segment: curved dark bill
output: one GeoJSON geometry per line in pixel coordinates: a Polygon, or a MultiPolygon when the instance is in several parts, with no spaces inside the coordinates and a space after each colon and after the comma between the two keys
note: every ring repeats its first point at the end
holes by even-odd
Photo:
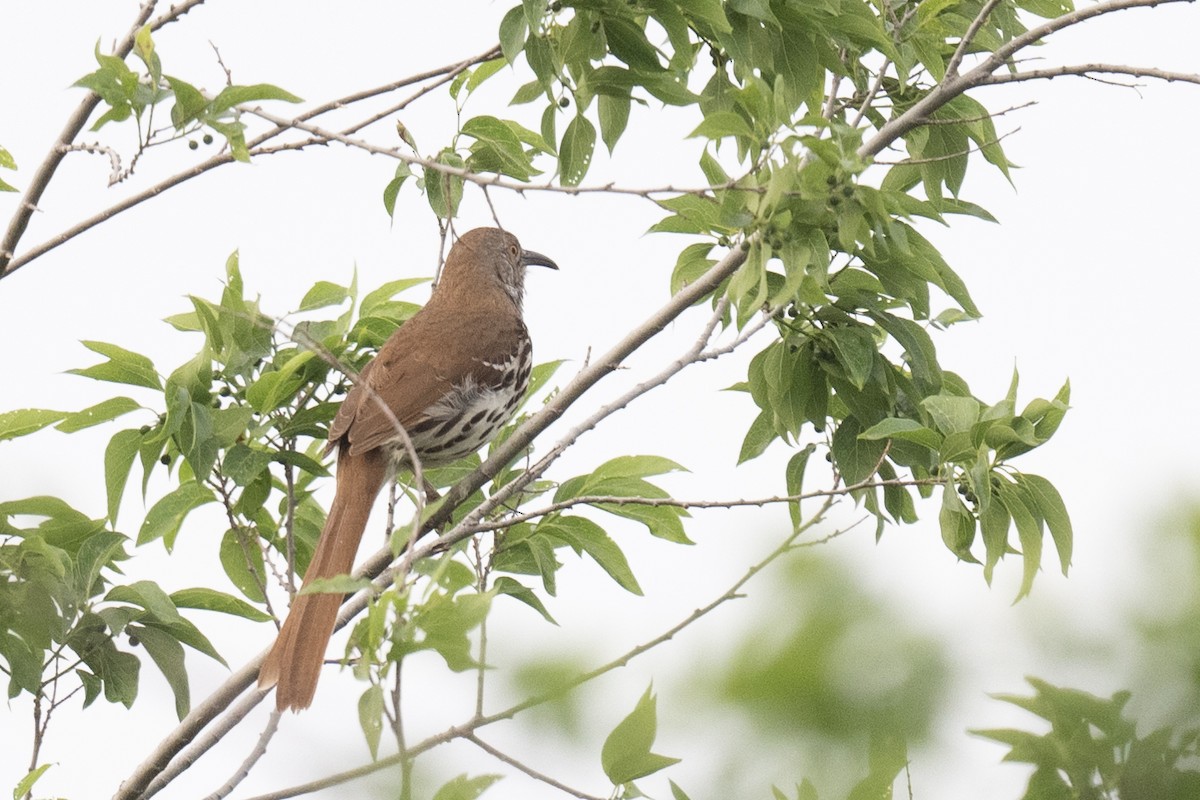
{"type": "Polygon", "coordinates": [[[521,254],[521,261],[522,265],[527,266],[535,265],[542,266],[557,270],[558,266],[553,260],[546,256],[535,251],[523,250],[521,254]]]}

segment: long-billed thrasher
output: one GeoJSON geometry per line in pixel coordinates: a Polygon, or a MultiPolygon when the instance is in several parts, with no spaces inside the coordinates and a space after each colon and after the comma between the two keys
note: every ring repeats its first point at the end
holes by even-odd
{"type": "MultiPolygon", "coordinates": [[[[531,342],[521,314],[526,266],[537,265],[558,268],[548,257],[522,248],[515,236],[496,228],[479,228],[466,233],[451,247],[440,280],[426,305],[391,335],[374,359],[366,365],[330,426],[328,449],[339,449],[335,497],[302,584],[349,573],[376,496],[395,471],[413,466],[396,428],[397,421],[407,433],[422,468],[444,465],[477,451],[512,418],[528,385],[531,368],[531,342]]],[[[312,701],[343,595],[334,593],[297,594],[276,641],[259,671],[259,689],[275,686],[278,710],[307,708],[312,701]]]]}

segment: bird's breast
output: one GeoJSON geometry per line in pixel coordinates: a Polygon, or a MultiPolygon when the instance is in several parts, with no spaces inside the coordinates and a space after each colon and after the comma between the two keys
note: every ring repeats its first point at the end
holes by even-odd
{"type": "MultiPolygon", "coordinates": [[[[449,464],[477,451],[492,439],[500,429],[512,419],[528,386],[531,368],[531,352],[527,341],[508,357],[478,359],[480,369],[470,373],[424,413],[424,418],[407,431],[423,467],[435,467],[449,464]]],[[[409,460],[401,447],[395,452],[400,461],[409,460]]]]}

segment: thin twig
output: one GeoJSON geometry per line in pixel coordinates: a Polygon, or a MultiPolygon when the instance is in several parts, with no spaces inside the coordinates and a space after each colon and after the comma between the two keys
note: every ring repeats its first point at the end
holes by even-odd
{"type": "Polygon", "coordinates": [[[266,751],[269,743],[278,729],[281,713],[274,709],[270,714],[267,724],[257,740],[255,746],[232,776],[220,787],[208,796],[205,800],[222,800],[230,794],[247,777],[254,766],[266,751]]]}
{"type": "Polygon", "coordinates": [[[462,737],[495,758],[537,780],[572,796],[585,800],[607,800],[603,796],[591,795],[568,786],[530,767],[481,740],[474,732],[468,732],[462,737]]]}
{"type": "Polygon", "coordinates": [[[888,479],[830,489],[813,491],[800,494],[743,499],[719,500],[684,500],[671,497],[659,498],[629,496],[583,495],[554,503],[539,509],[481,523],[463,531],[469,535],[510,527],[574,507],[583,505],[594,506],[608,505],[617,506],[632,505],[656,507],[671,507],[687,509],[730,509],[742,507],[763,507],[770,505],[799,502],[810,499],[843,496],[864,489],[933,486],[944,484],[942,479],[888,479]]]}
{"type": "Polygon", "coordinates": [[[987,0],[981,9],[966,30],[946,67],[945,74],[948,77],[956,76],[960,66],[968,51],[973,40],[992,12],[1002,0],[987,0]]]}
{"type": "Polygon", "coordinates": [[[980,81],[980,85],[995,85],[1041,79],[1050,79],[1063,76],[1092,77],[1096,74],[1116,74],[1142,78],[1152,78],[1168,82],[1181,82],[1195,84],[1200,84],[1200,74],[1169,71],[1160,69],[1101,63],[1086,64],[1043,68],[1011,73],[999,73],[988,76],[980,81]]]}

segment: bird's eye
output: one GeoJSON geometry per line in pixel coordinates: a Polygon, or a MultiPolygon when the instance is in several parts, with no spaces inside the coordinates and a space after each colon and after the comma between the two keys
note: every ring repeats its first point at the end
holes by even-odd
{"type": "Polygon", "coordinates": [[[518,255],[518,249],[515,245],[511,245],[509,249],[510,249],[510,252],[514,257],[518,255]]]}

